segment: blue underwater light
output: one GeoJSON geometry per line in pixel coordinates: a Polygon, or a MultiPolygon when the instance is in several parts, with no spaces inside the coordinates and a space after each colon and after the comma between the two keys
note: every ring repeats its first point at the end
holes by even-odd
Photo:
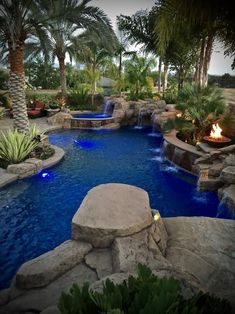
{"type": "Polygon", "coordinates": [[[49,178],[50,177],[49,173],[45,172],[43,172],[42,174],[41,172],[41,177],[44,178],[49,178]]]}

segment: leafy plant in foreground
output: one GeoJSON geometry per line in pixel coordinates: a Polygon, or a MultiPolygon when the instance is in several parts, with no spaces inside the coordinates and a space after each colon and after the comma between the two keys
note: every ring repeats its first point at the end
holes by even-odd
{"type": "Polygon", "coordinates": [[[29,155],[38,145],[41,139],[42,139],[35,126],[31,128],[29,133],[21,133],[16,130],[14,131],[8,131],[6,134],[2,133],[2,136],[0,140],[0,159],[8,163],[9,164],[18,163],[26,159],[29,155]]]}
{"type": "Polygon", "coordinates": [[[227,300],[222,300],[216,297],[201,292],[187,300],[181,295],[180,282],[173,278],[159,278],[152,273],[150,269],[143,265],[139,264],[138,269],[138,277],[131,276],[121,284],[115,284],[108,279],[103,283],[103,292],[98,292],[89,290],[89,285],[85,284],[82,288],[75,284],[72,287],[69,294],[62,293],[58,306],[62,314],[94,314],[98,313],[117,314],[134,314],[138,313],[145,314],[205,314],[226,314],[231,313],[230,305],[227,300]]]}

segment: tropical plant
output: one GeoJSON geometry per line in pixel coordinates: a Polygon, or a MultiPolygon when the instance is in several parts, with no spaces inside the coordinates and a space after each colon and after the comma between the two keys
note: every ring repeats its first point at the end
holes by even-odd
{"type": "Polygon", "coordinates": [[[4,70],[0,69],[0,90],[4,90],[8,89],[8,86],[7,86],[9,78],[9,75],[6,70],[4,70]]]}
{"type": "MultiPolygon", "coordinates": [[[[158,69],[158,92],[160,92],[161,86],[161,77],[162,61],[162,57],[155,42],[154,30],[155,24],[156,14],[157,8],[155,5],[149,13],[147,10],[143,10],[137,11],[133,16],[128,16],[122,15],[117,17],[119,29],[122,31],[131,44],[136,44],[141,45],[143,50],[148,53],[151,53],[159,58],[158,69]]],[[[165,90],[167,87],[168,63],[165,63],[164,68],[163,90],[165,90]]]]}
{"type": "Polygon", "coordinates": [[[200,88],[197,84],[186,84],[178,96],[178,100],[177,104],[176,109],[182,111],[182,116],[185,120],[192,121],[196,128],[195,129],[194,137],[198,139],[202,139],[201,138],[216,119],[224,112],[225,106],[224,99],[221,91],[217,88],[212,86],[208,86],[204,88],[200,88]]]}
{"type": "Polygon", "coordinates": [[[4,116],[4,112],[6,110],[2,107],[0,107],[0,119],[4,116]]]}
{"type": "Polygon", "coordinates": [[[174,83],[169,84],[168,88],[166,90],[163,98],[166,102],[168,104],[176,104],[178,96],[178,93],[177,84],[173,82],[174,83]]]}
{"type": "Polygon", "coordinates": [[[149,59],[135,55],[129,60],[125,61],[125,73],[127,77],[127,78],[131,85],[130,89],[133,94],[139,95],[140,92],[147,91],[148,83],[148,82],[147,78],[151,68],[155,65],[154,60],[150,58],[149,59]]]}
{"type": "Polygon", "coordinates": [[[95,32],[93,30],[89,30],[74,38],[74,48],[77,52],[76,60],[82,63],[86,66],[85,70],[85,74],[87,78],[87,82],[91,84],[92,88],[92,93],[96,93],[97,89],[97,82],[101,75],[103,69],[108,65],[117,45],[117,39],[114,33],[109,31],[109,29],[101,27],[100,29],[95,32]]]}
{"type": "Polygon", "coordinates": [[[39,144],[40,140],[42,140],[43,134],[41,135],[37,130],[35,126],[33,126],[28,133],[21,133],[16,130],[12,131],[8,131],[5,135],[3,132],[0,141],[0,159],[10,164],[18,163],[26,159],[29,155],[39,144]]]}
{"type": "Polygon", "coordinates": [[[69,92],[67,100],[67,105],[68,103],[69,108],[76,110],[90,110],[94,111],[96,108],[96,107],[93,103],[93,106],[90,101],[89,89],[85,87],[80,86],[79,88],[75,89],[73,89],[69,92]]]}
{"type": "Polygon", "coordinates": [[[41,56],[37,56],[31,61],[26,62],[25,65],[25,74],[29,84],[35,88],[50,89],[57,89],[60,85],[60,76],[58,68],[55,68],[51,62],[45,62],[41,56]]]}
{"type": "Polygon", "coordinates": [[[33,92],[29,91],[31,92],[26,92],[26,96],[27,104],[28,107],[32,107],[34,101],[40,101],[44,103],[47,110],[49,108],[53,109],[61,107],[59,101],[59,96],[46,93],[41,93],[33,92]]]}
{"type": "MultiPolygon", "coordinates": [[[[51,20],[47,25],[47,31],[48,39],[46,43],[47,47],[47,51],[52,57],[52,61],[56,57],[59,63],[61,91],[64,97],[67,93],[65,58],[67,53],[72,61],[72,57],[76,57],[77,51],[73,43],[75,34],[79,30],[91,30],[95,32],[99,31],[101,28],[107,32],[112,33],[112,29],[109,20],[102,10],[97,7],[91,6],[88,5],[91,0],[58,0],[54,1],[47,1],[44,5],[44,12],[46,19],[51,20]]],[[[31,58],[41,52],[41,44],[35,43],[31,49],[32,51],[31,58]]]]}
{"type": "Polygon", "coordinates": [[[10,106],[11,101],[10,103],[10,101],[8,92],[3,92],[5,93],[0,94],[0,105],[4,107],[5,108],[9,108],[10,106]]]}
{"type": "Polygon", "coordinates": [[[25,93],[24,89],[25,87],[24,66],[23,62],[24,54],[24,47],[26,39],[28,39],[32,36],[39,36],[41,39],[45,33],[43,27],[44,18],[41,13],[42,0],[29,1],[23,0],[2,0],[0,3],[0,49],[4,50],[8,49],[8,56],[10,67],[9,89],[11,94],[12,100],[14,121],[13,119],[14,128],[21,132],[27,132],[29,129],[29,124],[25,99],[25,93]]]}
{"type": "Polygon", "coordinates": [[[208,313],[215,314],[224,313],[228,314],[231,313],[231,307],[228,301],[217,298],[208,294],[199,293],[187,299],[182,296],[179,281],[173,278],[159,278],[152,273],[150,269],[143,265],[138,265],[138,275],[135,277],[131,276],[121,284],[116,285],[108,279],[103,283],[103,292],[96,292],[89,289],[89,285],[85,284],[82,289],[77,285],[73,285],[69,294],[62,293],[58,306],[62,314],[91,314],[105,313],[108,314],[133,314],[137,313],[150,314],[154,313],[165,314],[165,313],[174,314],[188,313],[195,314],[204,314],[208,313]]]}

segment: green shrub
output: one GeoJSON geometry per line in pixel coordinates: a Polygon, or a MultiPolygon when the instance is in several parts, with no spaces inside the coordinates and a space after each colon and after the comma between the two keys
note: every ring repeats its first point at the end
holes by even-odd
{"type": "Polygon", "coordinates": [[[32,106],[32,102],[38,100],[36,101],[40,101],[44,103],[46,107],[46,109],[53,109],[60,108],[60,107],[57,96],[48,94],[46,93],[27,93],[26,95],[26,99],[28,106],[32,106]]]}
{"type": "Polygon", "coordinates": [[[5,70],[0,69],[0,90],[7,90],[8,88],[9,73],[5,70]]]}
{"type": "Polygon", "coordinates": [[[176,84],[172,84],[166,89],[163,99],[165,100],[167,104],[176,104],[177,102],[178,93],[178,89],[176,84]]]}
{"type": "Polygon", "coordinates": [[[5,92],[2,94],[0,94],[0,106],[3,106],[5,108],[10,108],[10,99],[8,93],[9,92],[5,92]]]}
{"type": "Polygon", "coordinates": [[[152,314],[156,313],[161,314],[214,314],[231,313],[231,309],[228,301],[219,299],[208,294],[199,293],[191,298],[186,299],[182,296],[179,282],[173,278],[159,278],[152,273],[150,269],[143,265],[138,265],[138,277],[130,276],[127,281],[116,285],[107,278],[103,286],[103,292],[101,293],[90,290],[87,283],[81,288],[77,285],[73,285],[69,294],[63,293],[60,298],[58,306],[62,314],[96,314],[100,313],[115,314],[152,314]]]}
{"type": "Polygon", "coordinates": [[[2,107],[0,107],[0,120],[4,115],[5,109],[2,107]]]}
{"type": "Polygon", "coordinates": [[[9,164],[14,164],[19,163],[27,158],[32,151],[38,146],[41,139],[41,137],[35,127],[32,127],[29,133],[25,134],[24,133],[20,133],[17,131],[8,131],[6,134],[2,133],[2,136],[0,140],[0,159],[6,163],[9,164]]]}
{"type": "Polygon", "coordinates": [[[128,94],[127,100],[131,101],[135,101],[147,99],[148,98],[153,99],[154,95],[151,91],[144,91],[136,93],[135,91],[131,89],[129,95],[128,94]]]}
{"type": "Polygon", "coordinates": [[[54,155],[55,151],[53,147],[50,145],[41,144],[39,145],[35,148],[33,154],[34,152],[34,157],[38,158],[42,160],[48,159],[49,158],[54,155]]]}
{"type": "Polygon", "coordinates": [[[109,97],[115,94],[115,92],[112,87],[104,87],[103,90],[103,94],[102,92],[103,96],[108,97],[109,97]]]}
{"type": "Polygon", "coordinates": [[[70,108],[74,110],[92,110],[92,111],[96,110],[96,106],[91,104],[92,103],[89,98],[90,98],[88,89],[84,87],[79,87],[78,89],[70,90],[72,91],[68,94],[67,103],[69,107],[70,108]]]}

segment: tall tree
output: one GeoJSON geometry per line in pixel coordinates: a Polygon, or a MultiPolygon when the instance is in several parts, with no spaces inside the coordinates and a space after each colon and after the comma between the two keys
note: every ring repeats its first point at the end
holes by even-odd
{"type": "Polygon", "coordinates": [[[88,30],[74,38],[73,43],[73,48],[76,52],[76,60],[81,63],[85,64],[88,75],[92,84],[92,92],[95,93],[97,89],[97,81],[100,76],[100,71],[103,67],[109,63],[110,59],[114,54],[117,47],[118,42],[115,34],[106,27],[100,26],[97,31],[92,30],[88,30]]]}
{"type": "Polygon", "coordinates": [[[159,0],[157,3],[159,9],[155,24],[155,38],[160,51],[164,52],[166,49],[171,39],[187,25],[187,29],[197,26],[200,36],[200,49],[198,53],[198,60],[196,66],[195,81],[201,86],[206,86],[208,78],[208,70],[215,39],[222,41],[226,48],[226,53],[235,56],[235,28],[233,4],[231,1],[207,0],[208,1],[200,0],[195,1],[181,0],[159,0]]]}
{"type": "Polygon", "coordinates": [[[141,92],[143,88],[147,86],[147,77],[151,69],[155,64],[154,60],[151,58],[149,59],[135,55],[131,59],[126,61],[125,64],[125,72],[128,78],[129,82],[133,85],[134,89],[134,93],[137,95],[141,92]]]}
{"type": "Polygon", "coordinates": [[[9,87],[13,106],[14,128],[21,132],[27,132],[29,129],[29,124],[25,99],[25,88],[24,65],[23,61],[24,55],[24,47],[25,41],[31,37],[37,36],[40,38],[45,37],[45,30],[43,27],[44,18],[41,13],[41,8],[42,1],[18,0],[1,0],[0,5],[0,38],[1,46],[3,49],[7,47],[8,51],[8,56],[10,68],[10,74],[9,87]]]}
{"type": "MultiPolygon", "coordinates": [[[[142,46],[142,51],[149,52],[153,54],[159,58],[158,67],[158,75],[159,73],[158,82],[158,90],[160,93],[161,85],[161,77],[162,61],[162,57],[159,52],[156,45],[154,37],[155,15],[156,7],[153,7],[151,11],[143,10],[137,11],[134,15],[130,16],[121,15],[117,17],[119,29],[123,31],[128,40],[133,44],[138,44],[142,46]]],[[[167,64],[165,64],[165,77],[164,79],[166,85],[167,83],[167,73],[168,69],[167,68],[167,64]]]]}
{"type": "MultiPolygon", "coordinates": [[[[90,6],[88,5],[91,0],[56,0],[44,6],[44,14],[50,22],[47,26],[48,38],[47,46],[52,55],[53,59],[57,58],[59,63],[61,87],[61,92],[65,97],[67,93],[65,59],[67,53],[72,61],[72,57],[76,57],[77,52],[73,45],[75,33],[81,30],[87,30],[97,32],[101,29],[111,33],[113,32],[109,20],[102,10],[97,7],[90,6]]],[[[35,53],[40,52],[40,49],[35,51],[35,53]]]]}

